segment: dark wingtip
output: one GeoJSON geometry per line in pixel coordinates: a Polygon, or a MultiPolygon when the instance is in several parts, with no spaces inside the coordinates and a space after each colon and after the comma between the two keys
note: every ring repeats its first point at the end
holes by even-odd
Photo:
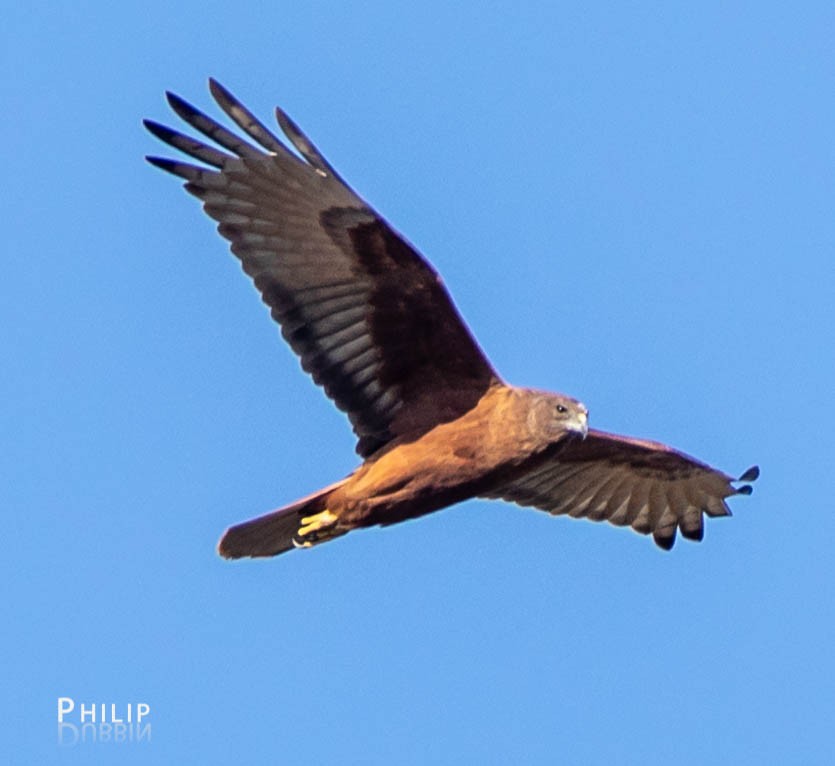
{"type": "Polygon", "coordinates": [[[760,471],[759,467],[755,465],[751,467],[747,470],[739,477],[738,481],[745,481],[747,482],[756,480],[760,476],[760,471]]]}
{"type": "Polygon", "coordinates": [[[704,536],[704,525],[700,524],[699,526],[691,529],[687,529],[680,527],[681,534],[685,538],[692,541],[699,542],[703,540],[704,536]]]}
{"type": "Polygon", "coordinates": [[[676,532],[674,527],[672,534],[667,533],[662,535],[654,534],[653,539],[657,546],[666,551],[668,551],[672,549],[675,543],[676,537],[676,532]]]}
{"type": "Polygon", "coordinates": [[[218,101],[224,100],[231,101],[235,101],[230,92],[217,80],[213,77],[209,77],[208,82],[209,90],[212,96],[218,101]]]}
{"type": "MultiPolygon", "coordinates": [[[[759,467],[755,465],[746,470],[736,481],[741,482],[753,482],[759,477],[760,471],[759,467]]],[[[736,488],[735,493],[745,495],[752,495],[753,489],[749,483],[736,488]]]]}
{"type": "Polygon", "coordinates": [[[149,119],[143,119],[143,126],[153,135],[166,143],[170,143],[168,139],[174,132],[168,127],[149,119]]]}
{"type": "Polygon", "coordinates": [[[276,118],[279,125],[286,135],[295,143],[295,139],[299,139],[307,143],[305,138],[296,124],[280,106],[275,106],[275,112],[276,118]]]}
{"type": "Polygon", "coordinates": [[[170,159],[150,155],[146,155],[145,160],[152,165],[168,172],[174,173],[173,167],[178,163],[170,159]]]}
{"type": "Polygon", "coordinates": [[[198,110],[178,95],[170,91],[166,91],[166,99],[172,110],[182,118],[188,121],[188,116],[199,114],[198,110]]]}
{"type": "Polygon", "coordinates": [[[206,189],[199,185],[192,182],[188,182],[184,184],[185,190],[202,201],[206,193],[206,189]]]}

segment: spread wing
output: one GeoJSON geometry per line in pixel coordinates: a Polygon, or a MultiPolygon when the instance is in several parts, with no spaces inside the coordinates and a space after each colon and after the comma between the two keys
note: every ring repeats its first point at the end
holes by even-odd
{"type": "Polygon", "coordinates": [[[218,104],[252,142],[244,140],[173,94],[167,94],[170,105],[181,118],[211,141],[197,140],[146,119],[147,130],[166,143],[203,163],[198,165],[150,156],[149,162],[186,180],[185,188],[200,199],[256,286],[291,347],[300,356],[303,368],[349,418],[358,437],[357,452],[365,458],[399,436],[417,436],[470,410],[492,383],[499,380],[455,308],[437,273],[390,225],[351,190],[297,126],[280,110],[276,110],[278,123],[301,159],[218,83],[210,79],[210,90],[218,104]]]}
{"type": "Polygon", "coordinates": [[[754,481],[760,473],[757,467],[750,468],[737,480],[663,444],[590,430],[586,438],[569,443],[564,450],[545,462],[534,465],[483,496],[503,499],[525,506],[532,506],[549,512],[631,527],[642,535],[652,532],[655,542],[667,551],[674,545],[677,527],[687,539],[701,540],[703,536],[703,516],[720,516],[731,515],[725,499],[736,494],[751,494],[750,485],[735,487],[734,481],[754,481]]]}

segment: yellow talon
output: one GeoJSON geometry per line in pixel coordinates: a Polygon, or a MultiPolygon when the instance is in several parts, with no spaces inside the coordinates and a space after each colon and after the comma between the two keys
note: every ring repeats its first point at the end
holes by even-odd
{"type": "Polygon", "coordinates": [[[302,538],[328,528],[334,525],[339,518],[327,509],[326,510],[308,517],[301,518],[301,525],[297,533],[297,537],[302,538]]]}

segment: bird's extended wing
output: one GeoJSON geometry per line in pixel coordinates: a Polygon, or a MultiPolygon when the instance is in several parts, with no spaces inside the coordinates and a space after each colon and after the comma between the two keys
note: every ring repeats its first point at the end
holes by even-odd
{"type": "Polygon", "coordinates": [[[146,128],[164,142],[202,162],[203,166],[150,156],[149,162],[186,180],[185,188],[199,198],[249,275],[305,369],[348,416],[358,437],[357,452],[366,458],[398,436],[416,436],[471,409],[498,377],[464,324],[435,270],[343,181],[298,127],[280,110],[276,109],[278,124],[302,158],[298,157],[217,82],[210,80],[210,91],[219,105],[255,144],[239,137],[173,94],[167,94],[172,109],[187,123],[223,150],[146,119],[146,128]]]}
{"type": "Polygon", "coordinates": [[[734,486],[735,482],[754,481],[760,472],[757,467],[750,468],[737,480],[663,444],[590,430],[585,439],[570,442],[563,451],[544,463],[535,464],[483,496],[493,498],[500,498],[525,506],[533,506],[553,514],[564,514],[631,527],[642,535],[652,533],[656,543],[665,550],[673,547],[678,527],[685,538],[696,540],[703,538],[703,515],[714,516],[731,515],[724,498],[737,494],[751,494],[750,485],[734,486]]]}

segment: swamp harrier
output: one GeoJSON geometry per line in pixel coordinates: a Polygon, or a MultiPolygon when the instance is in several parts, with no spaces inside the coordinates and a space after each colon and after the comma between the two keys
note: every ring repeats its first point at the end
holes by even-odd
{"type": "Polygon", "coordinates": [[[185,180],[185,189],[200,199],[254,283],[302,365],[351,421],[363,462],[350,476],[290,505],[228,529],[219,543],[219,554],[228,558],[272,556],[296,547],[309,547],[362,527],[388,525],[423,515],[472,497],[497,498],[559,514],[606,521],[652,535],[660,548],[672,548],[677,531],[691,540],[703,539],[703,516],[729,516],[726,497],[748,493],[759,470],[754,466],[737,480],[663,444],[588,429],[586,406],[569,396],[509,386],[497,374],[458,313],[439,276],[425,259],[343,181],[312,143],[279,108],[277,121],[298,156],[215,80],[209,80],[213,99],[250,140],[245,140],[170,92],[168,104],[184,121],[220,148],[147,120],[149,132],[202,164],[149,157],[150,163],[185,180]]]}

